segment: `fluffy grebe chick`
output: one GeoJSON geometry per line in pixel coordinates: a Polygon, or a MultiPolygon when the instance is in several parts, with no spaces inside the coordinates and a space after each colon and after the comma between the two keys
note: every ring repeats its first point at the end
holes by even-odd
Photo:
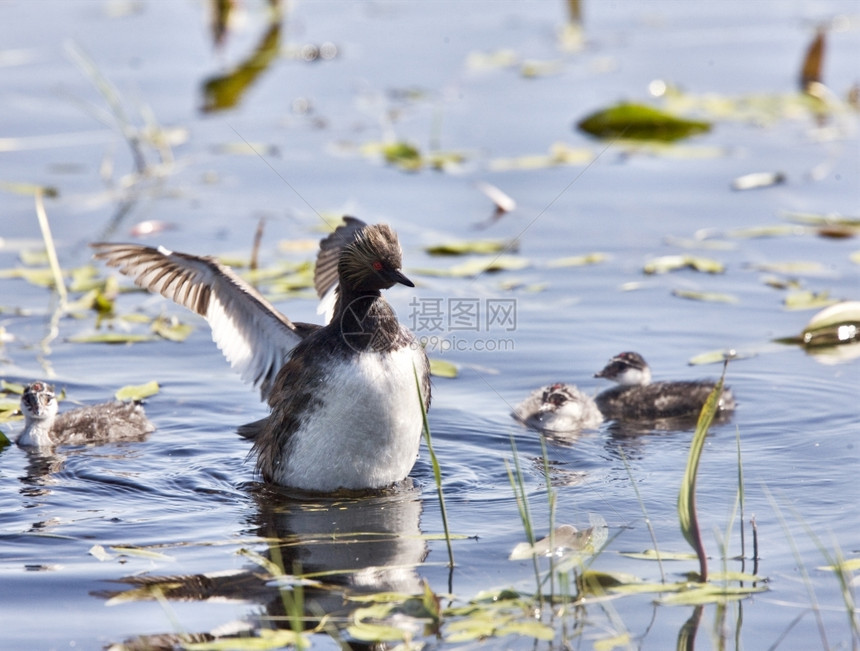
{"type": "MultiPolygon", "coordinates": [[[[635,352],[624,352],[615,356],[595,377],[612,380],[620,385],[608,389],[597,395],[595,401],[603,416],[609,420],[642,420],[653,421],[667,419],[697,417],[717,382],[710,381],[669,381],[651,382],[651,370],[641,355],[635,352]]],[[[720,411],[727,412],[736,408],[732,392],[724,387],[719,404],[720,411]]]]}
{"type": "Polygon", "coordinates": [[[315,272],[315,287],[321,297],[337,284],[333,318],[325,326],[291,322],[255,289],[217,260],[131,244],[94,244],[95,256],[134,279],[136,284],[171,299],[208,319],[213,339],[242,378],[256,384],[271,408],[270,416],[240,428],[240,434],[253,440],[257,471],[268,481],[302,490],[320,492],[384,488],[405,478],[416,461],[423,425],[420,400],[430,408],[429,361],[410,330],[401,325],[380,292],[397,284],[415,286],[400,270],[402,252],[395,232],[387,224],[371,225],[347,216],[343,224],[321,242],[315,272]],[[415,379],[416,372],[421,385],[420,398],[415,379]]]}
{"type": "Polygon", "coordinates": [[[20,407],[25,419],[25,426],[17,440],[17,444],[24,447],[36,447],[45,448],[60,445],[76,445],[138,438],[156,429],[146,417],[142,405],[117,401],[79,408],[60,414],[53,386],[43,382],[34,382],[27,386],[22,395],[20,407]]]}
{"type": "Polygon", "coordinates": [[[596,428],[603,422],[603,418],[594,400],[574,386],[561,383],[557,383],[537,389],[515,408],[513,416],[526,425],[546,432],[568,432],[596,428]]]}

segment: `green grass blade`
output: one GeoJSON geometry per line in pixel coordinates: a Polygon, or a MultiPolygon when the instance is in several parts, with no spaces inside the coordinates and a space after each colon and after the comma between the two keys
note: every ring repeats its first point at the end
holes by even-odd
{"type": "Polygon", "coordinates": [[[419,404],[421,409],[423,425],[423,432],[430,458],[439,499],[441,515],[449,560],[449,568],[453,568],[455,564],[454,560],[446,508],[442,486],[440,467],[432,445],[432,439],[421,389],[421,384],[418,377],[417,370],[413,367],[416,389],[419,399],[419,404]]]}
{"type": "Polygon", "coordinates": [[[678,499],[678,513],[681,530],[684,537],[694,550],[699,558],[700,568],[700,581],[707,582],[707,559],[698,522],[696,507],[696,482],[699,463],[708,431],[719,408],[719,401],[723,391],[725,371],[724,366],[723,375],[713,389],[701,411],[690,447],[689,455],[678,499]]]}

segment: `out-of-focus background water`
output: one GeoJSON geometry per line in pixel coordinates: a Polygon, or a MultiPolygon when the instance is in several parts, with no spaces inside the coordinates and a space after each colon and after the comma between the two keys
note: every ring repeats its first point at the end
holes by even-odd
{"type": "MultiPolygon", "coordinates": [[[[858,217],[860,186],[857,103],[860,9],[852,1],[583,3],[541,2],[304,2],[279,7],[252,1],[237,4],[221,41],[215,42],[209,3],[137,1],[38,1],[0,4],[0,269],[33,268],[23,253],[43,246],[29,184],[55,189],[44,202],[63,269],[89,264],[88,242],[133,240],[193,253],[247,260],[262,219],[261,264],[310,261],[323,226],[341,213],[390,224],[400,233],[406,271],[418,285],[386,293],[403,321],[429,339],[428,353],[459,366],[457,379],[435,378],[430,418],[453,533],[456,567],[449,574],[440,513],[426,448],[412,474],[415,488],[371,499],[297,502],[259,484],[235,428],[266,413],[255,392],[240,382],[212,343],[206,323],[161,298],[137,293],[119,296],[117,311],[172,315],[195,327],[188,340],[112,346],[71,341],[97,331],[94,311],[53,322],[54,292],[8,273],[0,277],[1,376],[9,382],[49,379],[66,392],[65,408],[107,400],[121,386],[157,380],[162,388],[145,406],[158,430],[143,441],[29,454],[13,445],[0,452],[0,602],[4,649],[100,648],[114,644],[172,648],[178,635],[224,631],[234,621],[254,626],[284,608],[277,591],[242,550],[267,555],[271,536],[295,542],[283,548],[306,571],[341,571],[340,590],[309,590],[308,603],[349,620],[343,593],[434,590],[464,603],[487,589],[536,590],[532,562],[507,559],[525,535],[507,472],[514,439],[537,535],[546,536],[549,521],[540,437],[511,420],[510,408],[541,384],[566,380],[593,394],[606,386],[591,376],[622,349],[642,352],[660,380],[719,376],[721,365],[689,366],[687,361],[707,351],[735,349],[745,356],[727,368],[739,409],[711,431],[699,473],[698,507],[713,570],[741,570],[740,560],[722,561],[719,543],[733,520],[726,556],[741,554],[738,518],[734,520],[739,440],[745,481],[746,571],[752,570],[750,517],[757,523],[758,569],[769,590],[723,606],[655,606],[653,593],[588,604],[544,620],[558,632],[552,647],[591,648],[608,638],[644,649],[668,649],[693,628],[697,648],[850,648],[858,644],[856,622],[826,555],[857,557],[860,368],[856,357],[812,354],[771,340],[799,333],[817,308],[786,309],[799,291],[857,300],[860,283],[857,237],[824,237],[796,215],[858,217]],[[623,100],[647,103],[714,122],[710,132],[667,146],[597,141],[574,128],[585,115],[623,100]],[[429,255],[424,247],[454,240],[517,238],[517,268],[462,278],[427,274],[463,261],[429,255]],[[800,64],[819,27],[825,30],[823,105],[800,97],[800,64]],[[725,273],[642,273],[649,260],[673,254],[708,257],[724,264],[725,273]],[[162,576],[197,576],[187,591],[122,601],[110,597],[162,576]],[[382,155],[381,146],[409,143],[423,156],[420,170],[406,171],[382,155]],[[753,172],[782,173],[784,182],[748,191],[732,190],[733,180],[753,172]],[[479,183],[490,183],[517,201],[515,209],[497,218],[479,183]],[[486,321],[490,301],[514,299],[515,324],[486,321]],[[454,308],[477,304],[483,322],[456,320],[454,308]],[[371,542],[344,542],[333,534],[383,533],[371,542]],[[432,304],[441,306],[441,328],[422,321],[432,304]],[[595,264],[569,266],[559,260],[597,253],[595,264]],[[682,292],[719,294],[724,301],[683,299],[682,292]]],[[[607,521],[611,541],[592,567],[658,582],[659,566],[620,554],[654,547],[675,552],[689,551],[678,528],[676,501],[691,436],[689,430],[630,434],[610,425],[546,444],[560,523],[586,527],[592,513],[607,521]]],[[[293,320],[316,321],[316,301],[306,293],[277,304],[293,320]]],[[[492,648],[533,648],[534,637],[512,633],[487,639],[492,648]]],[[[664,563],[668,581],[699,568],[693,560],[664,563]]],[[[410,634],[436,647],[456,644],[443,623],[441,638],[410,634]]],[[[311,640],[326,649],[337,644],[322,632],[311,640]]],[[[21,421],[0,425],[12,438],[21,421]]],[[[112,328],[146,331],[115,319],[112,328]]]]}

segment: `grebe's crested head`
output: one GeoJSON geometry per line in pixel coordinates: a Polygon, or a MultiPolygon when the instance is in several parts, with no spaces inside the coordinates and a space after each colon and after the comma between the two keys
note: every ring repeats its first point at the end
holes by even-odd
{"type": "Polygon", "coordinates": [[[21,411],[24,415],[27,422],[34,420],[44,420],[53,418],[57,414],[58,408],[58,404],[55,395],[53,386],[43,382],[34,382],[27,386],[23,392],[20,404],[21,411]]]}
{"type": "Polygon", "coordinates": [[[400,270],[402,262],[402,253],[396,233],[385,223],[364,226],[356,235],[354,240],[342,250],[338,264],[338,274],[342,288],[354,291],[377,291],[389,288],[398,283],[411,287],[415,286],[400,270]]]}
{"type": "Polygon", "coordinates": [[[602,370],[595,374],[595,377],[608,379],[624,386],[645,385],[649,384],[651,380],[651,370],[642,356],[635,352],[622,352],[612,358],[602,370]]]}

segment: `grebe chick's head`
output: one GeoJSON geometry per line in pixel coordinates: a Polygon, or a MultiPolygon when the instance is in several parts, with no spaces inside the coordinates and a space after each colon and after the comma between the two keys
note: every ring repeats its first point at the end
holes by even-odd
{"type": "Polygon", "coordinates": [[[635,352],[623,352],[611,358],[604,368],[593,376],[608,379],[624,386],[648,385],[651,380],[651,370],[647,363],[641,355],[635,352]]]}
{"type": "Polygon", "coordinates": [[[516,418],[525,424],[540,430],[555,432],[565,432],[598,427],[603,419],[593,400],[576,387],[568,384],[556,383],[535,391],[515,409],[514,414],[516,418]]]}
{"type": "Polygon", "coordinates": [[[56,415],[58,411],[58,406],[53,387],[43,382],[34,382],[25,387],[21,398],[20,407],[26,422],[49,420],[53,419],[56,415]]]}

